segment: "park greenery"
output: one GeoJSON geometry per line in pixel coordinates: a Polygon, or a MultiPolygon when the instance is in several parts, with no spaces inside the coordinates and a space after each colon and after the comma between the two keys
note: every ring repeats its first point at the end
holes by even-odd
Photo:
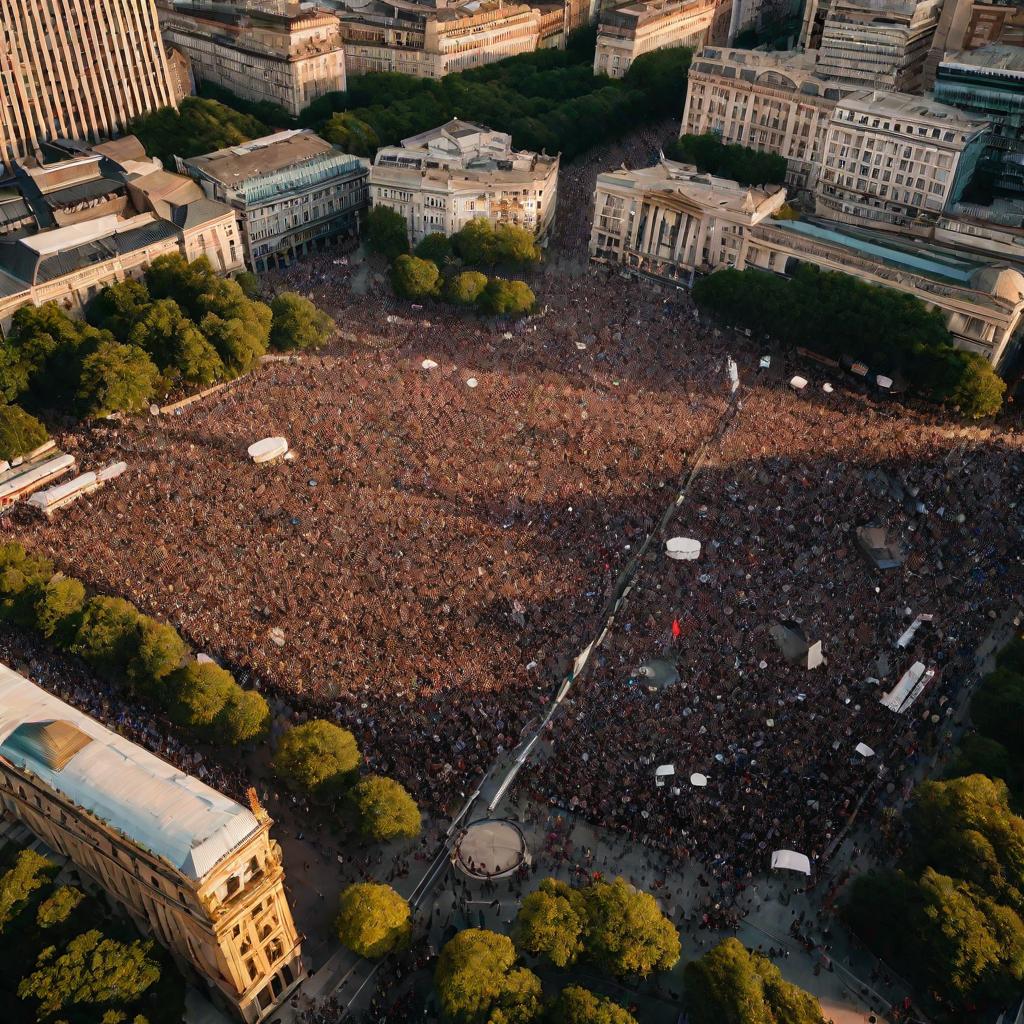
{"type": "Polygon", "coordinates": [[[525,282],[495,276],[490,278],[478,271],[460,269],[465,266],[529,266],[540,260],[540,249],[530,231],[512,224],[493,225],[487,218],[474,218],[451,237],[438,233],[430,233],[417,246],[414,254],[409,253],[406,220],[401,214],[385,206],[376,206],[370,211],[365,224],[367,247],[391,261],[391,281],[397,295],[412,300],[439,299],[467,308],[475,308],[488,315],[519,316],[531,311],[536,303],[535,294],[525,282]]]}
{"type": "Polygon", "coordinates": [[[959,1021],[967,1008],[1003,1003],[1024,981],[1024,819],[1015,813],[1004,772],[1019,786],[1024,751],[1019,728],[1024,705],[1024,640],[1018,638],[999,654],[997,670],[987,676],[973,698],[970,710],[977,732],[964,738],[947,779],[920,784],[904,817],[905,838],[896,868],[868,872],[856,878],[842,908],[848,922],[876,953],[916,984],[936,1018],[959,1021]],[[973,770],[981,766],[992,769],[992,776],[973,770]],[[957,768],[973,772],[957,776],[957,768]]]}
{"type": "Polygon", "coordinates": [[[551,1024],[637,1024],[636,1019],[624,1008],[609,998],[597,995],[585,988],[578,986],[566,986],[550,1006],[545,1019],[551,1024]]]}
{"type": "Polygon", "coordinates": [[[338,913],[335,921],[335,931],[342,945],[363,957],[375,959],[404,948],[409,944],[412,932],[411,913],[408,903],[390,885],[366,882],[349,885],[340,895],[338,913]]]}
{"type": "Polygon", "coordinates": [[[374,841],[388,841],[401,838],[415,838],[420,834],[422,825],[420,811],[407,790],[395,780],[379,775],[368,775],[357,783],[353,790],[353,799],[360,823],[360,831],[374,841]]]}
{"type": "Polygon", "coordinates": [[[190,658],[188,646],[173,627],[140,613],[128,600],[102,595],[89,596],[82,582],[58,573],[49,559],[27,551],[17,543],[0,544],[0,620],[38,632],[41,637],[57,648],[81,657],[100,673],[167,714],[172,721],[203,739],[234,745],[250,742],[264,735],[269,725],[270,711],[263,697],[254,691],[244,691],[227,671],[211,663],[203,664],[190,658]]]}
{"type": "Polygon", "coordinates": [[[315,796],[330,798],[336,797],[348,788],[361,761],[361,755],[355,738],[351,732],[325,720],[315,719],[287,730],[278,741],[274,754],[274,770],[295,788],[315,796]]]}
{"type": "MultiPolygon", "coordinates": [[[[144,410],[153,399],[177,390],[204,386],[246,373],[270,346],[284,351],[321,345],[335,328],[332,321],[305,299],[291,292],[278,295],[270,306],[249,298],[238,283],[216,275],[205,257],[189,262],[176,253],[157,257],[146,270],[142,281],[127,279],[104,288],[87,307],[85,322],[72,319],[54,303],[24,307],[16,311],[0,362],[0,394],[9,402],[19,399],[33,409],[72,412],[89,417],[144,410]]],[[[30,445],[44,435],[40,425],[9,410],[0,418],[0,441],[30,445]]]]}
{"type": "Polygon", "coordinates": [[[17,405],[0,405],[0,459],[9,461],[35,449],[42,445],[50,438],[44,424],[17,405]]]}
{"type": "Polygon", "coordinates": [[[665,145],[664,152],[669,159],[697,166],[698,170],[736,181],[743,186],[784,183],[787,166],[785,158],[776,154],[762,152],[742,145],[723,143],[718,135],[711,133],[700,135],[685,134],[665,145]]]}
{"type": "Polygon", "coordinates": [[[72,884],[56,885],[57,866],[32,850],[0,853],[0,919],[6,927],[0,929],[0,954],[4,967],[0,974],[0,1002],[4,1024],[33,1024],[48,1021],[76,1024],[177,1024],[184,1015],[184,983],[169,954],[151,941],[140,941],[127,919],[110,914],[103,905],[72,884]]]}
{"type": "Polygon", "coordinates": [[[1001,407],[1005,384],[981,355],[956,349],[939,310],[928,309],[918,298],[883,287],[867,284],[845,274],[822,270],[810,264],[800,264],[791,276],[783,277],[760,270],[722,270],[697,280],[692,295],[699,306],[732,325],[758,332],[790,347],[802,346],[837,360],[845,356],[866,362],[874,371],[904,382],[922,397],[957,408],[964,416],[976,418],[995,414],[1001,407]]]}
{"type": "Polygon", "coordinates": [[[684,973],[688,1014],[692,1024],[823,1024],[824,1020],[819,1002],[810,994],[785,980],[777,966],[761,954],[749,952],[736,938],[729,938],[699,958],[687,964],[684,973]]]}

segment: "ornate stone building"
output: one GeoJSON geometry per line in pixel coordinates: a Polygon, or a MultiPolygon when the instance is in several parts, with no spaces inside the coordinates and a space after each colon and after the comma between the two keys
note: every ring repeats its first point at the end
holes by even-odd
{"type": "Polygon", "coordinates": [[[219,1000],[248,1024],[268,1019],[305,975],[297,934],[284,891],[280,848],[269,836],[271,821],[253,797],[247,809],[109,730],[5,666],[0,666],[0,804],[52,849],[65,856],[104,887],[108,894],[170,949],[191,963],[219,1000]]]}

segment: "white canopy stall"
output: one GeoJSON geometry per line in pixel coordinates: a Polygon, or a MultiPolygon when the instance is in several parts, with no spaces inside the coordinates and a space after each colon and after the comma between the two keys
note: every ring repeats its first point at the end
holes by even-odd
{"type": "Polygon", "coordinates": [[[267,463],[283,456],[289,451],[288,441],[283,437],[276,436],[265,438],[250,445],[246,452],[255,464],[267,463]]]}
{"type": "Polygon", "coordinates": [[[673,537],[666,541],[666,554],[671,558],[677,560],[694,560],[699,557],[701,550],[701,542],[695,539],[684,537],[673,537]]]}
{"type": "Polygon", "coordinates": [[[791,850],[781,849],[773,852],[771,856],[771,869],[785,869],[800,872],[810,877],[811,867],[809,859],[806,855],[791,850]]]}

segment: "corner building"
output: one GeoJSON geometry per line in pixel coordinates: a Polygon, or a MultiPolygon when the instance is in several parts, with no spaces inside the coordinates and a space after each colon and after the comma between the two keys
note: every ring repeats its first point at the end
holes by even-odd
{"type": "Polygon", "coordinates": [[[270,819],[254,800],[251,811],[109,730],[5,666],[0,666],[0,805],[55,851],[68,857],[172,951],[190,962],[221,1002],[246,1024],[268,1020],[304,976],[300,944],[284,891],[280,847],[269,837],[270,819]]]}

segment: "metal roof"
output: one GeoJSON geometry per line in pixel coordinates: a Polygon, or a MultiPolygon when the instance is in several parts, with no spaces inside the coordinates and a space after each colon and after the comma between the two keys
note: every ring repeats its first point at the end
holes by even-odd
{"type": "Polygon", "coordinates": [[[38,779],[142,848],[162,858],[187,877],[198,882],[231,851],[261,827],[251,811],[93,720],[6,666],[0,665],[0,756],[38,779]],[[71,725],[91,739],[70,757],[63,768],[55,771],[24,737],[29,726],[58,721],[71,725]]]}

